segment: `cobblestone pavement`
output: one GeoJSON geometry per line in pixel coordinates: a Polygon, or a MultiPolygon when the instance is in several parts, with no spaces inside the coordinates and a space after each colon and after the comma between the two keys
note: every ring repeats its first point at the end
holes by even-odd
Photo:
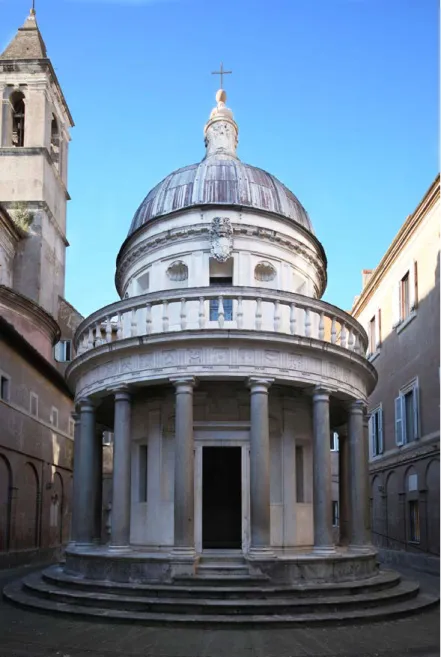
{"type": "MultiPolygon", "coordinates": [[[[439,607],[421,614],[394,621],[366,625],[317,628],[229,629],[178,628],[156,627],[85,621],[57,615],[41,614],[20,609],[0,600],[0,657],[331,657],[337,655],[347,657],[439,657],[439,607]]],[[[0,587],[30,570],[21,569],[0,572],[0,587]]],[[[425,587],[439,589],[439,579],[405,571],[405,575],[420,578],[425,587]]]]}

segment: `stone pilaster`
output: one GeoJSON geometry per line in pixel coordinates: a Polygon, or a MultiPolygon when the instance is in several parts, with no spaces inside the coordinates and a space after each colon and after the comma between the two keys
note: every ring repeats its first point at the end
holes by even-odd
{"type": "Polygon", "coordinates": [[[174,499],[174,541],[173,556],[177,558],[188,559],[193,562],[195,554],[194,515],[194,447],[193,424],[193,391],[195,384],[195,379],[191,377],[176,377],[171,380],[175,387],[175,476],[174,499]]]}
{"type": "Polygon", "coordinates": [[[313,509],[314,531],[314,551],[321,553],[329,553],[334,551],[332,524],[332,486],[330,440],[330,418],[329,414],[330,392],[320,387],[316,387],[313,394],[313,509]]]}
{"type": "Polygon", "coordinates": [[[251,421],[250,442],[250,500],[251,504],[250,515],[251,534],[250,551],[250,557],[258,559],[274,556],[271,550],[270,523],[270,463],[268,390],[274,379],[252,377],[247,381],[250,388],[250,417],[251,421]]]}
{"type": "Polygon", "coordinates": [[[340,545],[347,545],[349,541],[350,531],[350,506],[349,483],[349,442],[347,432],[347,427],[339,432],[339,525],[340,545]]]}
{"type": "Polygon", "coordinates": [[[112,501],[111,534],[110,549],[115,550],[122,550],[128,547],[130,542],[131,483],[131,397],[127,386],[120,386],[114,390],[114,440],[113,463],[113,484],[112,501]]]}

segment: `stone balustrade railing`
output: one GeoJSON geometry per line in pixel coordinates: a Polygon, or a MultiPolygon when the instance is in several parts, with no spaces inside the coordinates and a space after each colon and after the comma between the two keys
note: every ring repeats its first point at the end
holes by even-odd
{"type": "Polygon", "coordinates": [[[79,325],[75,337],[75,344],[77,355],[104,344],[131,337],[137,337],[169,332],[216,329],[266,331],[310,338],[335,344],[359,354],[366,354],[367,336],[360,324],[350,315],[330,304],[298,294],[262,288],[231,286],[211,286],[198,288],[188,288],[154,292],[116,302],[92,314],[79,325]]]}

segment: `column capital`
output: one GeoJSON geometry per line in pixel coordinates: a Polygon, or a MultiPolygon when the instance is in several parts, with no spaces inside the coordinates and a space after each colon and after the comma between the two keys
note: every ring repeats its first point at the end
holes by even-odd
{"type": "Polygon", "coordinates": [[[96,407],[96,403],[91,398],[87,397],[83,397],[78,399],[76,405],[79,409],[80,414],[81,413],[91,413],[95,412],[96,407]]]}
{"type": "Polygon", "coordinates": [[[79,410],[75,409],[76,410],[72,411],[70,415],[74,422],[76,424],[80,423],[80,414],[79,410]]]}
{"type": "Polygon", "coordinates": [[[130,401],[131,397],[129,386],[126,384],[122,384],[111,388],[110,391],[114,396],[115,401],[130,401]]]}
{"type": "Polygon", "coordinates": [[[251,390],[251,394],[256,393],[267,393],[269,388],[275,380],[273,378],[257,377],[249,377],[247,381],[247,385],[251,390]]]}
{"type": "Polygon", "coordinates": [[[170,377],[169,380],[175,387],[177,392],[181,391],[182,392],[186,391],[189,388],[193,389],[197,384],[197,378],[190,376],[176,376],[174,377],[170,377]]]}
{"type": "Polygon", "coordinates": [[[314,402],[319,401],[329,401],[331,394],[331,390],[323,386],[319,385],[318,385],[314,387],[313,392],[313,400],[314,402]]]}
{"type": "Polygon", "coordinates": [[[354,400],[350,402],[348,402],[347,407],[349,413],[352,414],[361,414],[365,415],[367,410],[367,406],[365,402],[362,400],[354,400]]]}

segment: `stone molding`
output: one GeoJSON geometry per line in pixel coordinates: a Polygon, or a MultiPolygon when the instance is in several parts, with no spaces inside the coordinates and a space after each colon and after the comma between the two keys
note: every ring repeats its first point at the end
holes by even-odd
{"type": "MultiPolygon", "coordinates": [[[[205,236],[209,245],[210,241],[211,225],[208,221],[206,224],[194,224],[170,229],[150,237],[146,236],[142,241],[125,250],[121,250],[117,260],[117,268],[115,276],[115,284],[118,292],[123,298],[125,291],[122,287],[122,279],[124,274],[131,265],[135,263],[149,251],[168,242],[176,242],[176,240],[189,241],[201,236],[205,236]]],[[[231,224],[233,237],[245,236],[276,243],[301,256],[316,269],[320,280],[320,288],[317,293],[320,298],[323,293],[327,284],[326,264],[316,251],[302,242],[281,232],[248,224],[231,224]]]]}
{"type": "Polygon", "coordinates": [[[59,326],[55,319],[40,306],[32,300],[18,292],[4,285],[0,285],[0,307],[2,305],[24,316],[41,330],[48,338],[52,345],[59,341],[61,333],[59,326]]]}
{"type": "Polygon", "coordinates": [[[364,358],[335,345],[326,344],[306,338],[285,339],[280,335],[236,331],[233,338],[228,330],[206,331],[184,331],[183,333],[167,336],[162,335],[148,336],[148,341],[141,338],[128,338],[112,344],[104,344],[76,358],[69,366],[66,374],[70,385],[76,388],[76,398],[107,391],[122,383],[169,383],[172,377],[195,377],[199,379],[233,378],[246,380],[250,377],[272,378],[279,384],[300,384],[308,387],[319,384],[325,385],[333,393],[347,399],[366,399],[375,380],[375,373],[372,367],[364,358]]]}

